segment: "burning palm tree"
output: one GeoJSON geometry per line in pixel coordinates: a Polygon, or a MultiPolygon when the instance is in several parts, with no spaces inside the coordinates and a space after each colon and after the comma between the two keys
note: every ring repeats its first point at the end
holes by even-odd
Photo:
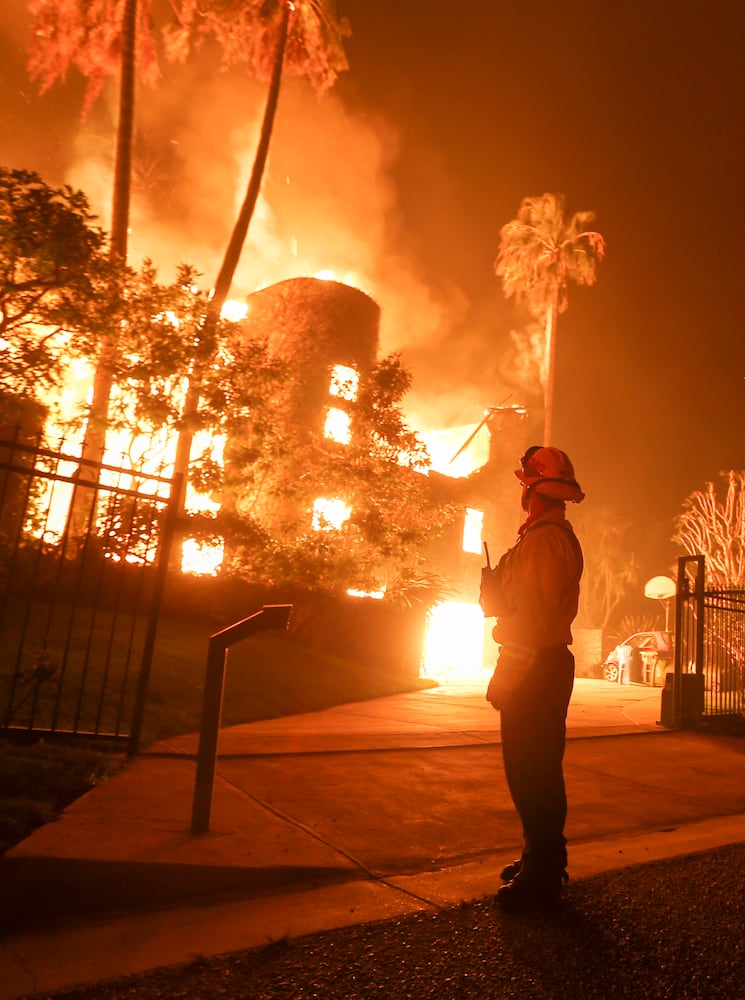
{"type": "MultiPolygon", "coordinates": [[[[214,325],[227,298],[238,265],[261,188],[277,109],[283,70],[306,76],[320,95],[335,82],[339,72],[347,68],[342,41],[349,30],[345,21],[337,20],[330,0],[275,0],[269,3],[242,5],[254,8],[262,31],[248,36],[249,45],[240,55],[255,74],[262,78],[269,69],[269,87],[259,140],[244,199],[230,238],[215,284],[210,308],[204,324],[214,325]]],[[[174,469],[186,483],[192,442],[192,430],[199,403],[199,388],[190,385],[185,402],[183,427],[179,439],[174,469]]],[[[221,40],[225,51],[231,51],[224,40],[223,17],[206,12],[203,27],[221,40]]],[[[192,10],[190,19],[185,19],[182,30],[187,34],[195,30],[192,10]]]]}

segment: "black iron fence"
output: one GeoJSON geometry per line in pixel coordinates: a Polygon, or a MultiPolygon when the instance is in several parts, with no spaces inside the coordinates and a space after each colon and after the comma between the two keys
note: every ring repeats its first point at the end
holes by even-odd
{"type": "Polygon", "coordinates": [[[693,725],[705,718],[740,717],[745,711],[745,590],[706,589],[705,560],[703,555],[681,557],[678,561],[675,643],[675,665],[672,700],[668,699],[669,719],[665,719],[664,696],[663,701],[663,721],[670,721],[675,725],[693,725]]]}
{"type": "Polygon", "coordinates": [[[704,595],[704,681],[705,699],[704,710],[706,715],[731,716],[742,714],[745,707],[745,691],[743,683],[743,669],[745,653],[745,592],[730,590],[705,590],[704,595]]]}
{"type": "Polygon", "coordinates": [[[52,733],[125,740],[131,753],[137,750],[170,546],[174,534],[176,485],[168,477],[81,459],[62,450],[45,447],[41,440],[29,441],[17,434],[0,442],[0,732],[40,735],[52,733]]]}

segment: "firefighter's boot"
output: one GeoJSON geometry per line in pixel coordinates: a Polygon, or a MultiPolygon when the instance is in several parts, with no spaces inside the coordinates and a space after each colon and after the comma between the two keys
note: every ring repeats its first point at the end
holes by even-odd
{"type": "MultiPolygon", "coordinates": [[[[518,858],[504,867],[500,873],[500,877],[503,882],[509,882],[515,878],[520,872],[522,864],[522,860],[518,858]]],[[[562,868],[562,881],[565,883],[569,881],[569,876],[567,870],[562,868]]]]}
{"type": "Polygon", "coordinates": [[[504,909],[511,911],[522,911],[555,905],[559,899],[563,882],[568,878],[565,869],[557,864],[540,863],[531,858],[522,858],[519,864],[519,871],[496,892],[496,903],[504,909]]]}

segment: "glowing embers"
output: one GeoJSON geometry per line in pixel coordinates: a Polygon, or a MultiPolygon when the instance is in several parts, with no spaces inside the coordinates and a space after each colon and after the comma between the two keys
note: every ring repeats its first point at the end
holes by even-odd
{"type": "Polygon", "coordinates": [[[484,512],[480,510],[472,508],[466,508],[462,542],[462,551],[478,555],[481,552],[484,512]]]}
{"type": "Polygon", "coordinates": [[[313,503],[312,523],[313,529],[317,531],[324,531],[341,530],[351,514],[351,508],[340,499],[317,498],[313,503]]]}
{"type": "Polygon", "coordinates": [[[449,601],[440,603],[431,609],[424,645],[421,675],[442,682],[455,682],[482,681],[487,676],[489,668],[484,665],[484,651],[487,628],[481,609],[478,605],[463,602],[449,601]]]}
{"type": "Polygon", "coordinates": [[[332,407],[327,409],[324,427],[324,438],[343,444],[349,444],[351,437],[351,417],[346,411],[332,407]]]}

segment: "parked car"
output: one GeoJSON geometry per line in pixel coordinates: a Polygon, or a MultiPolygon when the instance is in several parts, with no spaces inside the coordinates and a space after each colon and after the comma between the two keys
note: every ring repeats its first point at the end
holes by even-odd
{"type": "Polygon", "coordinates": [[[628,663],[628,681],[632,683],[643,683],[655,686],[663,686],[666,672],[673,669],[672,634],[668,631],[657,631],[656,630],[635,633],[613,648],[607,655],[603,664],[603,676],[607,681],[618,682],[623,663],[628,663]]]}

